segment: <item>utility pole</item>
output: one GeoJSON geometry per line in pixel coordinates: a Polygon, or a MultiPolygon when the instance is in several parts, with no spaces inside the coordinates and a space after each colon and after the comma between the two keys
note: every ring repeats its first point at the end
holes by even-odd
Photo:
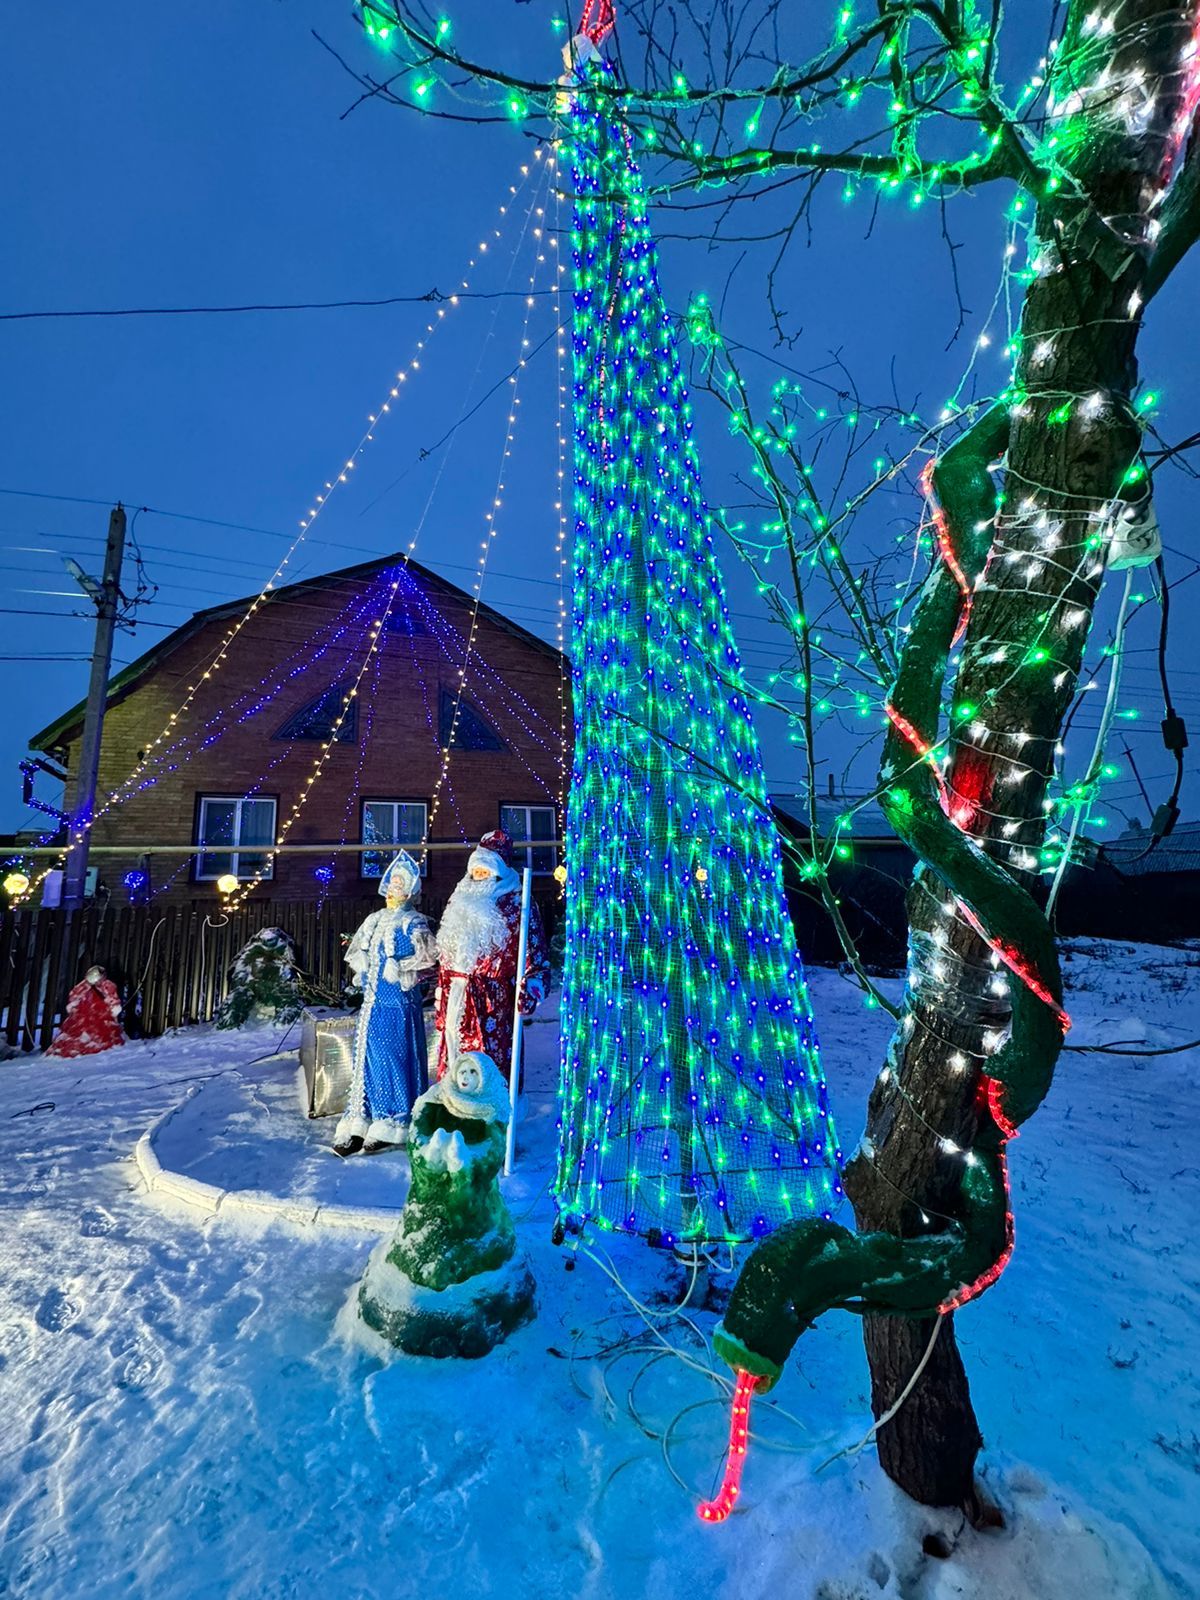
{"type": "Polygon", "coordinates": [[[62,904],[67,909],[79,909],[84,903],[90,839],[90,824],[94,810],[102,734],[116,621],[121,598],[120,581],[126,531],[126,513],[119,502],[110,515],[103,577],[99,585],[78,575],[81,585],[97,607],[97,619],[83,729],[77,769],[74,802],[69,829],[71,843],[65,867],[62,904]]]}
{"type": "Polygon", "coordinates": [[[1130,749],[1126,739],[1123,743],[1123,751],[1128,760],[1152,823],[1154,818],[1154,808],[1137,767],[1133,753],[1130,749]]]}

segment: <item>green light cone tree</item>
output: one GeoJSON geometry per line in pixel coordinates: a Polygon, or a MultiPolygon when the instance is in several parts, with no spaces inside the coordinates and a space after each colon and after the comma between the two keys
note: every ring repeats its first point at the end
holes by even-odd
{"type": "Polygon", "coordinates": [[[643,1234],[669,1245],[692,1239],[740,1240],[764,1235],[786,1219],[829,1214],[842,1192],[804,975],[784,900],[781,854],[701,482],[684,374],[661,288],[642,184],[626,132],[588,92],[609,70],[593,62],[573,99],[561,164],[571,164],[574,187],[575,534],[572,649],[576,726],[567,833],[567,887],[558,1205],[567,1226],[597,1225],[643,1234]]]}

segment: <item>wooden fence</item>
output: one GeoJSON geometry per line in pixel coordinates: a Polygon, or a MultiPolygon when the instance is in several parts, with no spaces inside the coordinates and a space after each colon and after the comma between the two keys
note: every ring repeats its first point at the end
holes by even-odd
{"type": "MultiPolygon", "coordinates": [[[[6,1040],[9,1052],[43,1050],[51,1041],[71,989],[93,963],[102,967],[117,985],[125,1004],[124,1023],[131,1036],[155,1036],[180,1025],[211,1020],[227,993],[229,968],[235,956],[253,934],[266,926],[282,928],[295,942],[300,971],[314,998],[335,1003],[347,974],[343,963],[344,941],[381,902],[374,896],[326,900],[319,910],[312,902],[250,901],[228,914],[206,905],[86,908],[77,912],[31,908],[5,911],[0,919],[0,1048],[6,1040]]],[[[421,908],[435,924],[444,906],[423,901],[421,908]]],[[[554,902],[541,906],[548,923],[556,919],[554,902]]]]}

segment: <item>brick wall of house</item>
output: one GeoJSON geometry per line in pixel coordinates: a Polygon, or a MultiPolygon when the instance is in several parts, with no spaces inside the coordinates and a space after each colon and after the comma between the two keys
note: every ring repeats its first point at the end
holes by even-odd
{"type": "MultiPolygon", "coordinates": [[[[106,715],[98,792],[100,799],[119,789],[165,727],[191,684],[201,685],[191,706],[157,746],[159,756],[142,779],[155,779],[100,817],[92,831],[95,845],[127,845],[127,854],[92,857],[115,900],[125,898],[121,880],[147,846],[195,842],[199,795],[276,796],[277,826],[281,831],[321,753],[320,742],[277,738],[285,723],[331,686],[356,679],[386,587],[371,575],[330,579],[319,589],[284,592],[246,623],[217,672],[204,676],[232,623],[228,618],[209,621],[143,675],[106,715]]],[[[504,804],[555,804],[560,794],[561,667],[558,655],[481,615],[465,684],[466,703],[481,712],[507,745],[505,751],[453,749],[446,779],[436,795],[443,760],[438,741],[442,697],[456,695],[462,658],[460,639],[471,629],[468,596],[423,582],[402,609],[416,631],[385,632],[377,664],[360,681],[356,741],[334,744],[286,840],[293,844],[360,839],[363,798],[436,802],[431,835],[435,841],[472,841],[497,825],[504,804]]],[[[157,900],[217,899],[213,884],[196,881],[196,859],[152,854],[149,867],[157,900]]],[[[264,892],[274,898],[309,899],[321,888],[313,872],[331,857],[280,856],[264,892]]],[[[429,900],[442,901],[464,869],[465,852],[431,854],[426,888],[429,900]]],[[[356,856],[333,858],[332,895],[371,893],[356,856]]],[[[79,728],[63,738],[72,773],[78,756],[79,728]]],[[[569,682],[565,685],[567,733],[570,727],[569,682]]]]}

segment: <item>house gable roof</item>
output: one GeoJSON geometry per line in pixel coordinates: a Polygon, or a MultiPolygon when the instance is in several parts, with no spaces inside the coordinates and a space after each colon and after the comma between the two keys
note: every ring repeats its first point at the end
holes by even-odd
{"type": "MultiPolygon", "coordinates": [[[[400,552],[304,579],[270,591],[259,610],[308,592],[321,591],[336,583],[365,579],[391,566],[402,566],[427,594],[445,596],[469,606],[476,605],[476,597],[400,552]]],[[[176,650],[210,623],[244,615],[254,597],[240,598],[199,611],[110,679],[105,706],[113,706],[125,698],[146,674],[168,659],[176,650]]],[[[29,749],[48,753],[66,742],[82,727],[86,701],[80,701],[30,738],[29,749]]],[[[477,602],[480,617],[550,659],[562,660],[559,650],[482,601],[477,602]]]]}

